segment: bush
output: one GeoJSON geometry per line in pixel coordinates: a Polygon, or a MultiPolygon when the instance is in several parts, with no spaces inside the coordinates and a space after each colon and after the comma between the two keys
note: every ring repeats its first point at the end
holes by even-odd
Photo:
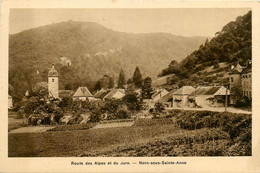
{"type": "Polygon", "coordinates": [[[116,114],[116,117],[119,119],[127,119],[131,117],[129,111],[128,111],[124,109],[119,109],[116,114]]]}
{"type": "Polygon", "coordinates": [[[96,123],[100,121],[101,119],[101,112],[98,110],[93,110],[90,114],[90,122],[92,123],[96,123]]]}
{"type": "Polygon", "coordinates": [[[162,102],[157,102],[155,105],[155,109],[156,113],[160,113],[164,110],[164,106],[163,106],[162,102]]]}
{"type": "Polygon", "coordinates": [[[97,124],[93,123],[87,123],[85,124],[80,124],[64,125],[59,125],[52,129],[48,130],[49,131],[66,131],[81,130],[86,130],[92,128],[97,124]]]}

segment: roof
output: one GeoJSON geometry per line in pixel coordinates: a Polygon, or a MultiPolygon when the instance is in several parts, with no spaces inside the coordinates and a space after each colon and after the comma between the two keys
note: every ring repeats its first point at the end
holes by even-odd
{"type": "Polygon", "coordinates": [[[102,89],[98,91],[94,96],[96,98],[104,99],[103,98],[112,90],[106,90],[102,89]]]}
{"type": "Polygon", "coordinates": [[[93,96],[90,92],[87,87],[79,87],[73,96],[74,97],[93,97],[93,96]]]}
{"type": "MultiPolygon", "coordinates": [[[[152,94],[151,98],[153,99],[154,98],[164,91],[165,89],[161,89],[163,90],[159,90],[152,94]]],[[[166,90],[166,91],[167,91],[168,90],[166,90]]]]}
{"type": "Polygon", "coordinates": [[[184,86],[182,87],[173,93],[173,95],[188,95],[192,93],[195,89],[194,87],[190,86],[184,86]]]}
{"type": "Polygon", "coordinates": [[[222,87],[212,87],[203,95],[213,95],[222,87]]]}
{"type": "Polygon", "coordinates": [[[245,67],[240,65],[238,62],[233,69],[228,73],[231,74],[240,74],[243,70],[245,67]]]}
{"type": "Polygon", "coordinates": [[[70,90],[60,90],[58,91],[59,93],[59,97],[62,98],[67,97],[71,97],[73,95],[74,91],[70,90]]]}
{"type": "MultiPolygon", "coordinates": [[[[194,90],[189,96],[207,95],[226,95],[226,88],[222,86],[209,86],[205,87],[199,87],[194,90]]],[[[229,89],[227,92],[228,96],[229,94],[229,89]]]]}
{"type": "Polygon", "coordinates": [[[203,95],[212,87],[197,87],[190,95],[190,96],[203,95]]]}
{"type": "Polygon", "coordinates": [[[58,77],[58,73],[55,69],[53,64],[52,67],[52,69],[48,72],[48,76],[51,77],[58,77]]]}
{"type": "Polygon", "coordinates": [[[172,100],[173,94],[177,89],[174,89],[172,90],[165,95],[161,98],[158,100],[161,102],[169,102],[170,100],[171,98],[172,100]]]}
{"type": "Polygon", "coordinates": [[[115,94],[118,92],[122,93],[122,94],[126,93],[124,91],[124,89],[116,89],[111,91],[103,98],[106,99],[111,99],[114,95],[115,94]]]}

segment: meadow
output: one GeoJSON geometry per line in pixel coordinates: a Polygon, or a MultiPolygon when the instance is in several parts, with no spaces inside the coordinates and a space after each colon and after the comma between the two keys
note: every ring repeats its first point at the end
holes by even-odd
{"type": "Polygon", "coordinates": [[[95,157],[99,156],[108,157],[135,157],[174,156],[247,156],[252,155],[251,148],[251,115],[227,113],[220,113],[205,111],[195,112],[197,111],[171,111],[168,116],[163,118],[149,119],[137,119],[132,127],[120,127],[100,129],[93,129],[94,124],[86,125],[59,126],[49,131],[41,133],[31,133],[9,134],[8,138],[9,144],[9,157],[72,157],[76,156],[81,157],[95,157]]]}

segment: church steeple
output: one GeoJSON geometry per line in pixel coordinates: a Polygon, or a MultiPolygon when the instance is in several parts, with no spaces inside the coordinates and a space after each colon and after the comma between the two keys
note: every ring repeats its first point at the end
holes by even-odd
{"type": "Polygon", "coordinates": [[[58,78],[58,72],[55,70],[54,65],[55,64],[52,64],[52,67],[48,74],[48,85],[49,97],[59,98],[59,93],[58,78]]]}

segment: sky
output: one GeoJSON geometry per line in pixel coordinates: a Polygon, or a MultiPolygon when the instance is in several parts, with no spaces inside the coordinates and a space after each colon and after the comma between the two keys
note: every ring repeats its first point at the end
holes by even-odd
{"type": "Polygon", "coordinates": [[[187,36],[199,36],[214,37],[215,33],[221,30],[223,26],[230,22],[235,20],[238,16],[246,14],[251,9],[245,8],[214,8],[194,9],[188,8],[184,9],[176,8],[168,8],[164,9],[11,9],[9,19],[9,33],[12,34],[18,33],[22,31],[37,27],[70,20],[79,21],[96,22],[112,30],[130,33],[144,33],[161,32],[170,33],[174,35],[187,36]]]}

